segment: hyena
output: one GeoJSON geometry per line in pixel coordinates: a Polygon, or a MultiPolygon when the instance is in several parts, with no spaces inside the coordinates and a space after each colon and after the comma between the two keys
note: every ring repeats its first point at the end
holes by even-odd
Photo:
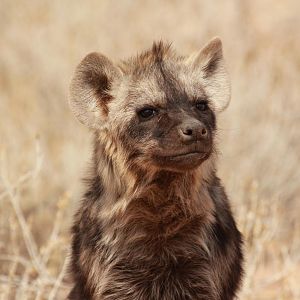
{"type": "Polygon", "coordinates": [[[72,234],[72,250],[70,267],[74,283],[69,299],[134,300],[144,300],[233,299],[240,285],[242,274],[242,237],[236,226],[226,194],[216,173],[216,116],[226,108],[230,99],[230,84],[222,53],[222,42],[216,37],[197,53],[186,57],[178,55],[168,43],[155,42],[151,49],[125,61],[115,64],[101,53],[92,53],[86,56],[77,68],[71,84],[70,101],[71,108],[77,118],[92,130],[94,137],[94,149],[91,168],[87,181],[87,189],[75,218],[72,234]]]}

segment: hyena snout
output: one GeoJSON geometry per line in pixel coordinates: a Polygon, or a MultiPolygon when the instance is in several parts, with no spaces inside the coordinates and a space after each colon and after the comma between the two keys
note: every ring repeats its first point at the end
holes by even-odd
{"type": "Polygon", "coordinates": [[[208,139],[209,135],[208,131],[205,125],[200,122],[195,120],[196,121],[188,121],[184,122],[178,127],[178,131],[180,139],[184,144],[199,141],[204,141],[208,139]]]}

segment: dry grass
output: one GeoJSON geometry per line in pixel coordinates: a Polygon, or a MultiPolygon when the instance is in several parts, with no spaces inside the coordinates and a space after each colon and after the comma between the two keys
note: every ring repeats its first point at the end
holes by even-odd
{"type": "Polygon", "coordinates": [[[223,154],[220,160],[220,176],[224,179],[239,225],[245,236],[246,276],[239,299],[300,299],[300,223],[299,219],[300,171],[300,104],[299,100],[300,58],[300,33],[299,2],[295,0],[237,1],[103,1],[39,1],[1,0],[0,11],[0,189],[0,299],[63,299],[69,287],[64,275],[69,244],[69,230],[74,203],[78,201],[81,189],[79,183],[89,156],[89,132],[76,122],[69,111],[66,99],[69,81],[75,66],[86,53],[97,49],[113,58],[127,56],[149,46],[153,39],[163,38],[172,41],[179,51],[186,53],[197,49],[212,36],[219,35],[223,39],[225,52],[233,83],[232,103],[220,122],[220,146],[223,154]]]}

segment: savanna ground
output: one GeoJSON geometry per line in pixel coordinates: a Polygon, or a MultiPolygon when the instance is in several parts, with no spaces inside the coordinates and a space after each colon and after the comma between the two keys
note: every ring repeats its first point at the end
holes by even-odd
{"type": "Polygon", "coordinates": [[[300,173],[300,34],[299,1],[259,0],[247,1],[116,1],[0,0],[0,216],[0,299],[63,299],[70,288],[65,273],[70,238],[69,229],[73,212],[82,190],[81,180],[89,157],[90,147],[88,130],[76,122],[69,110],[67,102],[69,81],[76,65],[85,54],[94,50],[102,52],[114,59],[126,57],[150,46],[153,40],[162,38],[173,42],[175,48],[184,55],[196,50],[217,34],[223,39],[225,55],[233,84],[231,106],[222,115],[219,124],[219,148],[223,151],[219,161],[219,174],[226,186],[239,226],[245,237],[246,273],[243,288],[239,294],[239,299],[300,299],[300,221],[299,217],[300,173]]]}

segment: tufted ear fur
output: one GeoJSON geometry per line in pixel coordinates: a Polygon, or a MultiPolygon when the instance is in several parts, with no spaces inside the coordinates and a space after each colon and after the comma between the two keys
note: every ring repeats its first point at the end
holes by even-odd
{"type": "Polygon", "coordinates": [[[99,53],[90,53],[83,59],[76,69],[75,74],[71,82],[69,104],[70,102],[71,109],[79,121],[89,127],[95,129],[100,128],[102,124],[103,124],[108,113],[107,103],[113,99],[109,92],[111,87],[112,81],[121,76],[121,71],[105,56],[99,53]]]}
{"type": "Polygon", "coordinates": [[[187,60],[187,63],[193,67],[196,71],[200,71],[200,75],[204,83],[204,87],[206,91],[209,98],[213,103],[217,112],[219,112],[224,110],[229,105],[231,93],[230,83],[230,79],[228,74],[226,70],[222,49],[222,41],[218,38],[214,38],[207,44],[195,55],[190,56],[187,60]]]}

